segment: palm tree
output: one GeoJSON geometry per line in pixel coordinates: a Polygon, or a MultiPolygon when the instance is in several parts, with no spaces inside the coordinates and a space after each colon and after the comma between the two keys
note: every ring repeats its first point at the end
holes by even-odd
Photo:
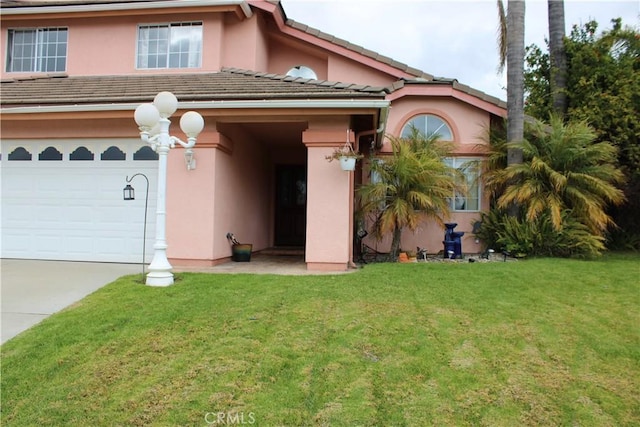
{"type": "Polygon", "coordinates": [[[402,231],[406,227],[413,231],[427,218],[435,219],[438,223],[443,224],[442,216],[449,216],[450,201],[455,192],[464,192],[464,187],[457,171],[444,163],[444,159],[451,155],[451,145],[440,141],[437,135],[426,137],[414,128],[410,136],[405,138],[390,137],[392,148],[392,154],[380,159],[373,159],[370,165],[372,177],[377,177],[358,189],[361,215],[374,215],[373,234],[378,238],[392,231],[392,240],[389,257],[393,261],[399,254],[402,231]]]}
{"type": "Polygon", "coordinates": [[[550,81],[554,112],[563,118],[566,113],[567,109],[567,95],[566,91],[567,85],[567,63],[566,52],[564,46],[565,29],[564,6],[564,0],[548,0],[549,49],[550,55],[551,76],[550,81]]]}
{"type": "Polygon", "coordinates": [[[624,175],[616,166],[617,149],[612,144],[605,142],[596,142],[596,133],[584,122],[579,122],[564,124],[560,116],[552,116],[549,125],[536,121],[527,126],[526,138],[519,146],[523,149],[524,160],[523,164],[513,164],[504,169],[493,170],[486,174],[490,187],[503,187],[503,192],[497,200],[498,208],[506,208],[514,204],[522,206],[527,221],[533,222],[542,215],[549,215],[554,228],[561,231],[563,225],[563,212],[568,210],[572,218],[587,226],[594,235],[602,236],[606,230],[613,222],[606,212],[607,205],[618,205],[624,201],[624,193],[618,186],[624,182],[624,175]]]}
{"type": "MultiPolygon", "coordinates": [[[[524,37],[525,0],[508,0],[506,18],[504,12],[504,7],[502,1],[498,0],[498,5],[500,24],[499,38],[500,68],[504,67],[505,61],[507,66],[507,140],[510,144],[507,154],[507,165],[522,163],[523,159],[522,149],[518,143],[523,139],[524,129],[524,60],[525,56],[524,37]]],[[[515,216],[518,210],[517,204],[510,208],[510,213],[515,216]]]]}

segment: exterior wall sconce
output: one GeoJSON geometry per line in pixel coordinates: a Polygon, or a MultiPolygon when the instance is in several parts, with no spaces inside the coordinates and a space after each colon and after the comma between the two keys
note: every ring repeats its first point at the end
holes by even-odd
{"type": "Polygon", "coordinates": [[[134,118],[139,128],[141,140],[150,145],[153,150],[158,153],[158,181],[156,223],[156,241],[154,245],[154,256],[149,268],[146,284],[152,286],[168,286],[173,284],[172,268],[166,256],[166,198],[167,158],[169,150],[177,143],[191,152],[191,159],[187,163],[187,170],[195,169],[192,149],[195,145],[197,136],[204,128],[204,120],[200,114],[194,111],[187,112],[180,118],[180,127],[187,137],[187,143],[174,136],[169,135],[170,117],[177,109],[178,101],[175,95],[170,92],[163,91],[157,94],[152,103],[142,104],[135,109],[134,118]]]}
{"type": "Polygon", "coordinates": [[[144,281],[145,267],[146,243],[147,208],[148,206],[149,181],[146,175],[142,173],[136,173],[130,179],[127,175],[126,180],[127,184],[123,190],[123,200],[128,201],[135,200],[135,191],[133,187],[129,184],[136,176],[141,176],[145,178],[146,184],[145,202],[144,219],[143,231],[142,248],[142,277],[144,281]]]}
{"type": "Polygon", "coordinates": [[[196,161],[195,159],[193,150],[191,148],[187,148],[185,151],[184,156],[186,164],[187,170],[194,170],[196,167],[196,161]]]}

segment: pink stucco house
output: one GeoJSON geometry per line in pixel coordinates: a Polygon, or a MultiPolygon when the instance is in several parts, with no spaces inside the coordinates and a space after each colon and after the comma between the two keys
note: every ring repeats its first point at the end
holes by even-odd
{"type": "MultiPolygon", "coordinates": [[[[183,137],[176,121],[185,110],[197,110],[206,122],[194,149],[195,168],[186,169],[183,148],[173,148],[168,156],[166,226],[169,260],[177,266],[212,265],[229,259],[232,253],[225,234],[232,232],[243,242],[252,242],[254,252],[274,247],[303,247],[308,269],[345,270],[354,259],[354,188],[369,179],[365,160],[351,173],[324,158],[349,138],[362,153],[390,150],[384,135],[400,135],[411,123],[456,143],[455,165],[481,156],[477,148],[481,135],[491,122],[507,115],[503,102],[450,79],[441,79],[289,19],[278,1],[252,0],[201,0],[127,1],[104,0],[2,1],[0,45],[3,62],[1,92],[2,257],[138,263],[144,206],[145,180],[133,180],[137,200],[127,203],[121,198],[126,177],[142,172],[150,179],[148,245],[152,246],[158,156],[141,141],[132,115],[139,103],[150,102],[159,91],[172,91],[180,102],[170,133],[183,137]]],[[[459,223],[457,230],[471,232],[471,223],[488,204],[480,184],[463,201],[452,197],[454,213],[446,220],[459,223]]],[[[427,222],[417,233],[404,233],[403,248],[426,247],[431,253],[442,249],[443,229],[427,222]]],[[[480,250],[469,232],[463,242],[465,253],[480,250]]]]}

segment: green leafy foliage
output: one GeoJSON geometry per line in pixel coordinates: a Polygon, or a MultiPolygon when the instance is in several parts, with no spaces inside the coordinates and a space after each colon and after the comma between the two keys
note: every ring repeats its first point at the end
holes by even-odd
{"type": "Polygon", "coordinates": [[[506,211],[495,209],[487,213],[483,213],[481,217],[481,225],[476,236],[482,240],[488,248],[501,251],[506,251],[517,256],[536,256],[581,257],[592,257],[599,256],[605,248],[603,237],[594,234],[583,224],[579,222],[566,210],[561,213],[562,226],[559,230],[555,228],[549,214],[544,214],[531,221],[508,215],[506,211]]]}
{"type": "Polygon", "coordinates": [[[501,249],[531,255],[555,255],[560,256],[593,255],[604,250],[603,241],[608,229],[614,224],[607,212],[607,206],[620,204],[625,198],[620,187],[624,178],[622,172],[616,168],[616,148],[609,143],[596,141],[594,131],[582,121],[565,124],[556,116],[551,116],[550,124],[532,120],[526,126],[525,139],[521,144],[525,161],[521,164],[505,166],[506,151],[509,146],[499,131],[490,134],[490,150],[484,173],[484,179],[493,199],[494,219],[490,216],[485,218],[490,225],[483,233],[483,240],[501,249]],[[519,215],[508,218],[503,212],[515,204],[520,206],[519,215]]]}
{"type": "Polygon", "coordinates": [[[414,128],[410,136],[405,138],[390,137],[393,154],[370,160],[371,175],[379,177],[365,184],[358,189],[360,205],[359,213],[364,217],[373,216],[373,234],[379,238],[392,231],[393,238],[389,256],[392,261],[397,258],[400,247],[401,234],[404,227],[414,231],[427,217],[443,223],[442,217],[448,215],[450,199],[455,191],[464,193],[465,189],[459,172],[445,163],[444,158],[451,155],[451,145],[438,139],[438,135],[427,137],[414,128]]]}
{"type": "MultiPolygon", "coordinates": [[[[596,140],[609,142],[618,148],[617,165],[626,177],[627,184],[624,190],[627,203],[609,211],[620,228],[611,234],[610,245],[614,247],[626,246],[624,242],[640,242],[640,218],[637,214],[640,203],[640,34],[636,29],[623,26],[620,19],[613,19],[612,28],[597,34],[598,23],[592,20],[581,26],[574,26],[569,36],[564,40],[567,57],[567,89],[568,109],[566,118],[570,121],[586,121],[595,131],[596,140]],[[624,243],[615,243],[622,238],[624,243]]],[[[549,118],[552,110],[551,100],[549,54],[538,46],[532,45],[527,48],[525,79],[527,98],[525,109],[528,114],[543,119],[549,118]]],[[[635,248],[640,250],[640,244],[635,244],[635,248]]]]}

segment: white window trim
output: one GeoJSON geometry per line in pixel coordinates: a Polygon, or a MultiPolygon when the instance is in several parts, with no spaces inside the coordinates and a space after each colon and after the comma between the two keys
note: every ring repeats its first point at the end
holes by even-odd
{"type": "Polygon", "coordinates": [[[5,60],[5,72],[10,73],[42,73],[65,72],[67,69],[67,65],[69,53],[69,28],[62,26],[54,26],[50,27],[40,27],[18,28],[8,28],[6,31],[7,40],[5,60]],[[43,62],[41,39],[44,30],[66,30],[66,38],[65,42],[66,46],[64,60],[64,66],[62,70],[41,70],[39,69],[43,62]],[[33,67],[29,70],[21,70],[17,71],[13,69],[15,59],[14,44],[10,42],[9,33],[12,31],[35,31],[35,48],[33,60],[33,67]]]}
{"type": "MultiPolygon", "coordinates": [[[[452,212],[469,213],[479,212],[482,211],[482,188],[480,176],[481,170],[480,166],[483,159],[480,157],[450,157],[444,160],[451,162],[451,165],[457,169],[460,169],[464,167],[466,163],[471,162],[477,162],[477,167],[478,169],[475,186],[477,186],[477,194],[478,204],[477,209],[456,209],[455,204],[455,200],[458,196],[454,194],[451,199],[450,208],[452,212]]],[[[466,197],[463,199],[467,199],[470,197],[466,197]]]]}
{"type": "MultiPolygon", "coordinates": [[[[156,70],[179,69],[195,69],[202,68],[203,57],[204,31],[204,25],[202,21],[181,21],[177,22],[149,23],[142,24],[138,24],[136,32],[136,42],[135,67],[136,70],[156,70]],[[171,30],[171,26],[181,26],[189,23],[192,26],[199,26],[201,30],[200,48],[197,59],[198,64],[197,66],[177,67],[170,67],[170,60],[171,30]],[[148,28],[150,27],[167,27],[169,30],[169,35],[167,57],[167,64],[163,67],[139,67],[140,49],[140,32],[141,28],[148,28]]],[[[144,55],[145,63],[148,63],[148,50],[144,55]]],[[[190,56],[188,62],[191,63],[195,59],[190,56]]]]}
{"type": "MultiPolygon", "coordinates": [[[[402,136],[412,123],[415,120],[421,117],[425,117],[425,121],[427,120],[426,118],[430,116],[439,119],[447,129],[450,135],[450,139],[446,138],[442,138],[443,141],[454,141],[455,138],[453,130],[449,122],[442,117],[437,114],[431,113],[421,113],[413,116],[407,120],[400,130],[400,136],[402,136]]],[[[417,129],[423,134],[425,132],[421,129],[417,129]]],[[[428,137],[431,135],[424,135],[428,137]]]]}

